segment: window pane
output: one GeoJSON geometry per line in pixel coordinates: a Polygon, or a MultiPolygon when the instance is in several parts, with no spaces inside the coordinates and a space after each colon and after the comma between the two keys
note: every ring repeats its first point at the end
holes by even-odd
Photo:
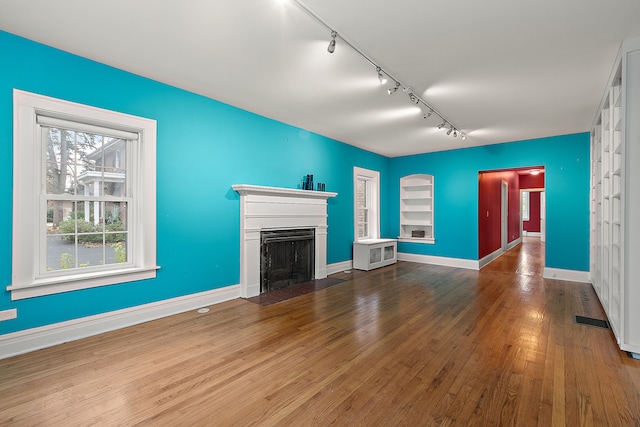
{"type": "Polygon", "coordinates": [[[356,207],[361,208],[367,207],[367,180],[357,179],[356,186],[356,207]]]}
{"type": "Polygon", "coordinates": [[[76,168],[75,164],[76,154],[73,149],[75,134],[64,129],[44,128],[46,143],[46,172],[45,176],[46,184],[46,190],[48,194],[74,194],[75,190],[75,182],[76,168]]]}
{"type": "Polygon", "coordinates": [[[46,219],[47,236],[46,241],[46,271],[54,271],[66,269],[91,267],[119,263],[128,262],[127,241],[128,237],[127,220],[127,202],[110,202],[88,201],[73,202],[60,200],[49,200],[46,219]],[[53,217],[62,217],[61,221],[54,226],[53,217]]]}
{"type": "Polygon", "coordinates": [[[529,192],[525,191],[524,190],[521,194],[521,201],[522,219],[526,221],[529,220],[529,192]]]}
{"type": "Polygon", "coordinates": [[[126,191],[127,165],[125,140],[66,129],[49,128],[45,126],[44,130],[46,141],[46,186],[47,194],[73,194],[97,197],[108,195],[119,197],[127,196],[126,191]]]}
{"type": "Polygon", "coordinates": [[[369,237],[369,231],[368,227],[369,219],[369,210],[365,208],[357,210],[357,217],[358,237],[369,237]]]}
{"type": "Polygon", "coordinates": [[[63,237],[54,235],[49,235],[46,240],[46,263],[45,267],[46,271],[54,271],[66,269],[76,268],[75,259],[76,248],[74,238],[75,237],[71,236],[72,242],[63,237]]]}

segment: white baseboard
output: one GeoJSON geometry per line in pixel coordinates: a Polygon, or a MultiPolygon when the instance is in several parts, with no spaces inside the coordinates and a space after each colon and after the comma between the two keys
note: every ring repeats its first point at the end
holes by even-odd
{"type": "Polygon", "coordinates": [[[347,270],[351,270],[353,267],[353,263],[351,260],[347,260],[349,261],[346,261],[330,264],[327,265],[327,271],[328,275],[334,274],[340,272],[346,271],[347,270]]]}
{"type": "Polygon", "coordinates": [[[479,270],[479,261],[475,260],[462,259],[427,255],[422,255],[398,252],[397,259],[401,261],[407,261],[428,264],[461,268],[475,270],[479,270]]]}
{"type": "Polygon", "coordinates": [[[545,267],[543,273],[543,277],[549,279],[555,279],[576,282],[591,283],[591,279],[589,271],[581,271],[561,269],[553,268],[549,268],[545,267]]]}
{"type": "Polygon", "coordinates": [[[512,249],[522,242],[522,237],[520,237],[507,244],[507,248],[506,249],[507,251],[512,249]]]}
{"type": "Polygon", "coordinates": [[[75,340],[169,316],[234,299],[240,297],[240,285],[233,285],[227,287],[128,308],[44,326],[7,334],[0,336],[0,359],[6,358],[75,340]]]}
{"type": "Polygon", "coordinates": [[[499,257],[505,253],[502,249],[503,248],[500,248],[495,251],[479,260],[479,267],[480,269],[487,265],[491,262],[499,257]]]}

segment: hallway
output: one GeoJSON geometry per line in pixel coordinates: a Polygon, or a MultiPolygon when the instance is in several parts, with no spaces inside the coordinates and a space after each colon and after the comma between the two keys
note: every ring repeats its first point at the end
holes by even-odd
{"type": "Polygon", "coordinates": [[[514,274],[530,276],[542,277],[545,263],[545,245],[539,237],[522,237],[522,243],[508,251],[481,269],[484,272],[490,272],[514,274]]]}

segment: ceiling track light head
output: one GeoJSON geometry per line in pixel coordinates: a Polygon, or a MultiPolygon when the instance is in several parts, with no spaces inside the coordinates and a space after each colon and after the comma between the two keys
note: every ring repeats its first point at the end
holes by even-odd
{"type": "Polygon", "coordinates": [[[419,103],[419,99],[415,96],[415,94],[411,92],[410,94],[409,92],[409,97],[412,103],[418,104],[419,103]]]}
{"type": "Polygon", "coordinates": [[[382,71],[382,70],[379,66],[375,68],[378,74],[378,78],[380,82],[381,85],[385,85],[386,84],[388,80],[386,76],[382,71]]]}
{"type": "Polygon", "coordinates": [[[334,53],[335,50],[337,33],[336,31],[332,31],[331,34],[331,40],[328,46],[327,51],[330,53],[334,53]]]}
{"type": "Polygon", "coordinates": [[[449,130],[447,130],[446,134],[449,135],[450,135],[452,131],[451,127],[449,130]]]}
{"type": "Polygon", "coordinates": [[[398,82],[396,82],[395,86],[393,88],[389,88],[388,90],[388,94],[391,95],[396,92],[397,92],[400,86],[400,83],[398,82]]]}
{"type": "Polygon", "coordinates": [[[442,129],[446,124],[446,123],[444,120],[442,123],[438,125],[438,129],[442,129]]]}
{"type": "Polygon", "coordinates": [[[453,136],[456,137],[457,137],[457,130],[454,129],[453,136]]]}
{"type": "Polygon", "coordinates": [[[466,135],[462,134],[461,133],[461,138],[463,141],[466,140],[466,135]]]}

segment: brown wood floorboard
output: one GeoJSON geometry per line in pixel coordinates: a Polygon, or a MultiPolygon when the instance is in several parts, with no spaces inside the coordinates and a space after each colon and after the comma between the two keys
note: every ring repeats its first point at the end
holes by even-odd
{"type": "Polygon", "coordinates": [[[640,426],[640,363],[618,349],[611,331],[573,323],[572,315],[606,318],[590,284],[542,279],[544,248],[537,238],[526,238],[523,243],[479,271],[403,262],[369,272],[355,271],[331,276],[345,282],[266,307],[239,299],[212,306],[207,314],[188,312],[0,361],[0,425],[23,426],[153,425],[170,426],[242,426],[246,425],[319,426],[640,426]]]}

